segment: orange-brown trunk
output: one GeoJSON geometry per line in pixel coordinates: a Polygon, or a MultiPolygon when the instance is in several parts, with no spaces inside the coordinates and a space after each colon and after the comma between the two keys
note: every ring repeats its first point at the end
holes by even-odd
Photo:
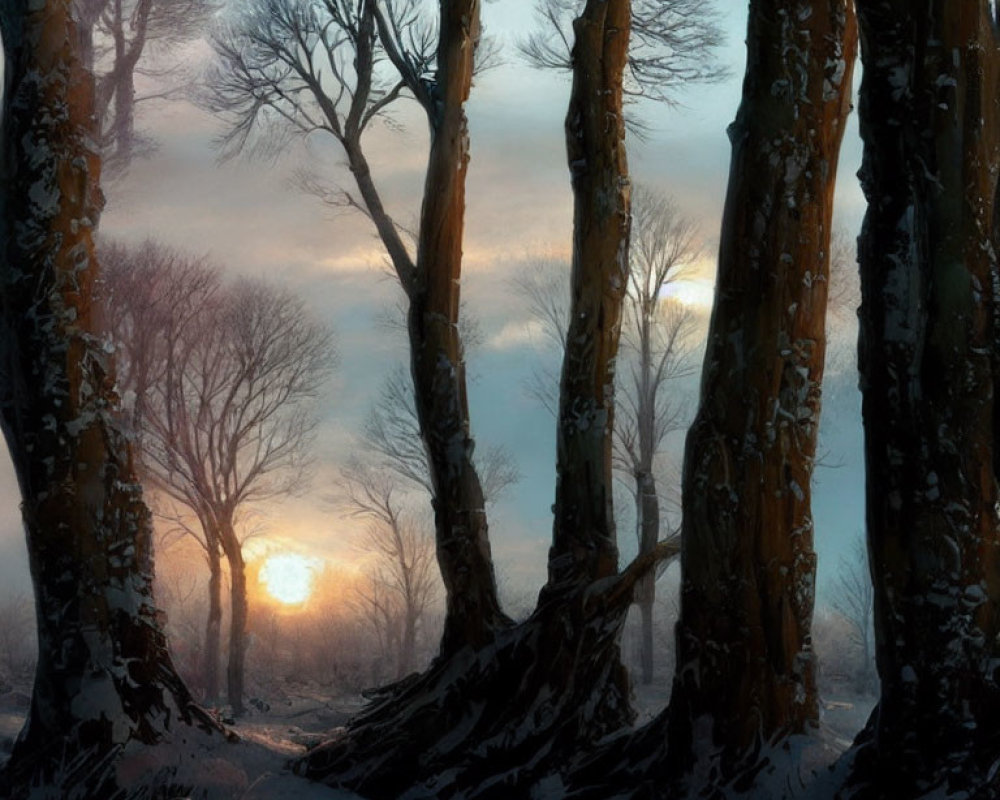
{"type": "Polygon", "coordinates": [[[852,4],[846,0],[825,0],[805,6],[790,0],[755,0],[750,4],[747,65],[742,104],[730,131],[732,162],[721,236],[716,295],[702,377],[700,408],[687,438],[683,483],[682,577],[681,613],[677,629],[677,669],[670,709],[668,757],[676,776],[684,776],[696,757],[718,757],[721,778],[730,778],[755,759],[761,746],[788,735],[807,731],[818,719],[814,657],[810,636],[815,574],[810,493],[819,419],[833,193],[839,150],[849,108],[856,35],[852,4]]]}

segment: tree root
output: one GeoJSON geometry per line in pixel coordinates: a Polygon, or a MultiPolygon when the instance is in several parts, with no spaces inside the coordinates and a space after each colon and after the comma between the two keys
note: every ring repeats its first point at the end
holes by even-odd
{"type": "Polygon", "coordinates": [[[112,721],[103,716],[99,719],[81,719],[67,725],[62,736],[54,736],[41,725],[31,724],[40,712],[32,706],[25,728],[16,741],[10,758],[0,769],[0,797],[30,797],[33,789],[41,787],[66,800],[122,800],[133,797],[154,797],[148,785],[132,786],[122,781],[118,768],[124,756],[135,748],[177,740],[187,728],[193,735],[222,736],[229,742],[239,742],[239,737],[194,701],[171,666],[164,666],[157,686],[147,685],[123,694],[122,720],[112,721]],[[114,729],[116,724],[128,726],[128,732],[124,737],[114,729]]]}
{"type": "Polygon", "coordinates": [[[630,598],[610,585],[569,598],[550,598],[526,622],[498,632],[492,645],[477,649],[465,648],[447,658],[439,658],[428,671],[395,684],[349,724],[339,736],[308,753],[292,765],[297,774],[376,798],[506,798],[526,795],[528,788],[551,776],[579,750],[633,722],[628,675],[620,662],[619,636],[630,598]]]}

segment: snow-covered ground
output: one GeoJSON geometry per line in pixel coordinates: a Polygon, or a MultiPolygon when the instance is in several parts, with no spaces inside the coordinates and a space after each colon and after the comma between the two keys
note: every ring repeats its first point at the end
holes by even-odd
{"type": "MultiPolygon", "coordinates": [[[[191,736],[154,748],[145,748],[124,758],[119,767],[119,776],[127,783],[141,783],[155,773],[170,771],[177,783],[198,787],[189,800],[364,800],[354,794],[320,785],[291,774],[286,768],[288,761],[322,739],[326,732],[344,722],[362,706],[361,697],[340,698],[335,701],[312,695],[287,695],[265,711],[255,709],[233,727],[240,738],[239,743],[228,743],[220,737],[191,736]]],[[[22,692],[0,693],[0,762],[6,758],[25,718],[29,698],[22,692]]]]}
{"type": "MultiPolygon", "coordinates": [[[[356,795],[313,783],[290,773],[286,768],[288,761],[322,740],[333,729],[344,723],[365,704],[360,696],[330,698],[317,691],[300,690],[252,707],[248,715],[233,726],[241,741],[229,744],[218,737],[192,737],[154,749],[145,748],[123,759],[118,774],[129,782],[142,780],[152,774],[166,770],[176,775],[177,782],[198,787],[190,800],[364,800],[356,795]]],[[[864,724],[873,704],[873,698],[861,696],[824,698],[821,704],[821,732],[799,756],[798,772],[806,785],[812,772],[821,772],[843,752],[864,724]]],[[[0,695],[0,761],[6,757],[24,719],[29,699],[24,692],[12,691],[0,695]]],[[[669,682],[646,687],[636,686],[635,702],[639,715],[636,723],[643,724],[665,707],[669,696],[669,682]]]]}

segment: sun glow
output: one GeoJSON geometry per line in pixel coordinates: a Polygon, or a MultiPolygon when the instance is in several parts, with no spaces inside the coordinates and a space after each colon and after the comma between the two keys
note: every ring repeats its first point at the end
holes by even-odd
{"type": "Polygon", "coordinates": [[[680,279],[666,287],[664,291],[665,296],[679,300],[683,305],[711,309],[714,302],[714,281],[702,278],[692,278],[690,279],[680,279]]]}
{"type": "Polygon", "coordinates": [[[260,581],[270,596],[279,602],[289,605],[296,605],[305,602],[312,592],[314,573],[316,569],[315,560],[299,555],[287,553],[268,557],[261,568],[260,581]]]}

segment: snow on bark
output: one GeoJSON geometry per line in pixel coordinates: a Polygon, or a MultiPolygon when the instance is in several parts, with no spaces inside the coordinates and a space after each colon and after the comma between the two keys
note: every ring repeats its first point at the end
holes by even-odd
{"type": "MultiPolygon", "coordinates": [[[[519,626],[493,626],[487,643],[466,634],[464,647],[446,646],[429,671],[391,686],[338,737],[311,752],[295,766],[301,774],[375,796],[497,798],[524,797],[560,781],[553,776],[567,765],[572,755],[632,721],[627,674],[620,662],[619,639],[637,582],[663,558],[676,554],[676,546],[662,543],[619,574],[611,515],[611,418],[614,365],[627,266],[628,190],[621,111],[621,84],[630,18],[629,0],[590,0],[576,26],[575,81],[567,125],[568,150],[578,203],[572,338],[564,373],[560,422],[559,486],[549,580],[534,614],[519,626]]],[[[457,281],[431,273],[439,297],[451,298],[438,316],[440,328],[419,329],[454,336],[454,327],[442,324],[457,311],[457,281]]],[[[462,458],[465,433],[442,426],[425,433],[430,451],[436,436],[462,458]]],[[[449,388],[456,362],[446,353],[435,360],[444,385],[449,388]]],[[[421,354],[415,351],[414,370],[420,404],[421,354]]],[[[457,596],[467,612],[477,609],[466,597],[457,596]]],[[[411,331],[426,318],[411,316],[411,331]]],[[[443,27],[452,23],[446,3],[443,27]]],[[[413,343],[441,341],[413,336],[413,343]]],[[[438,396],[455,398],[450,388],[438,396]]]]}
{"type": "Polygon", "coordinates": [[[130,447],[117,428],[113,362],[100,332],[99,310],[90,302],[97,273],[92,237],[103,201],[99,189],[100,162],[92,136],[93,80],[78,62],[76,31],[67,1],[21,2],[0,7],[5,60],[2,179],[0,187],[0,285],[0,420],[19,483],[38,618],[39,659],[28,720],[0,782],[0,788],[18,797],[33,783],[52,783],[68,797],[103,797],[115,786],[114,761],[129,741],[150,743],[193,721],[210,730],[212,723],[194,704],[170,663],[152,595],[151,521],[135,479],[130,447]]]}
{"type": "Polygon", "coordinates": [[[1000,577],[996,438],[997,326],[996,192],[1000,153],[1000,59],[995,23],[988,2],[928,2],[918,10],[896,0],[862,0],[858,5],[865,72],[860,107],[865,154],[861,177],[869,205],[861,238],[862,303],[859,347],[866,442],[868,539],[875,590],[876,649],[881,685],[880,701],[852,756],[854,769],[845,796],[917,796],[934,791],[992,798],[998,790],[995,758],[1000,739],[996,722],[1000,709],[997,638],[1000,633],[1000,577]]]}
{"type": "Polygon", "coordinates": [[[525,623],[498,632],[490,646],[463,649],[435,662],[427,673],[412,676],[382,691],[367,708],[340,733],[299,760],[294,767],[298,774],[374,797],[499,799],[530,796],[534,786],[551,780],[575,755],[603,737],[621,729],[622,721],[631,717],[627,696],[594,688],[628,682],[617,659],[618,641],[630,599],[614,597],[613,592],[598,590],[576,603],[556,602],[541,606],[525,623]]]}
{"type": "Polygon", "coordinates": [[[681,613],[677,628],[677,668],[669,713],[653,725],[668,728],[666,759],[669,785],[701,792],[701,781],[725,783],[742,774],[743,789],[751,788],[768,745],[791,735],[808,732],[818,719],[814,658],[810,635],[815,576],[810,488],[819,417],[825,346],[824,332],[833,192],[839,148],[849,109],[856,29],[850,2],[836,0],[810,4],[788,0],[757,0],[750,5],[747,68],[740,111],[729,131],[733,153],[721,238],[716,296],[703,372],[700,408],[687,440],[684,472],[681,613]]]}
{"type": "Polygon", "coordinates": [[[464,106],[471,90],[475,50],[480,36],[478,0],[443,0],[437,59],[437,76],[432,98],[425,107],[431,127],[431,145],[426,176],[415,272],[411,283],[404,282],[410,304],[408,318],[416,407],[427,455],[433,489],[438,558],[446,591],[446,613],[441,653],[487,644],[507,620],[500,610],[492,562],[483,489],[473,461],[474,442],[471,436],[464,358],[458,327],[465,203],[465,185],[469,159],[468,127],[464,106]]]}
{"type": "Polygon", "coordinates": [[[621,329],[622,309],[629,276],[628,253],[631,191],[625,147],[625,128],[622,110],[622,78],[628,54],[631,3],[619,1],[588,4],[573,26],[576,38],[572,55],[574,80],[564,128],[574,196],[574,215],[570,321],[566,332],[557,429],[557,478],[553,543],[550,553],[547,592],[616,574],[618,557],[613,512],[612,443],[615,367],[621,329]]]}

